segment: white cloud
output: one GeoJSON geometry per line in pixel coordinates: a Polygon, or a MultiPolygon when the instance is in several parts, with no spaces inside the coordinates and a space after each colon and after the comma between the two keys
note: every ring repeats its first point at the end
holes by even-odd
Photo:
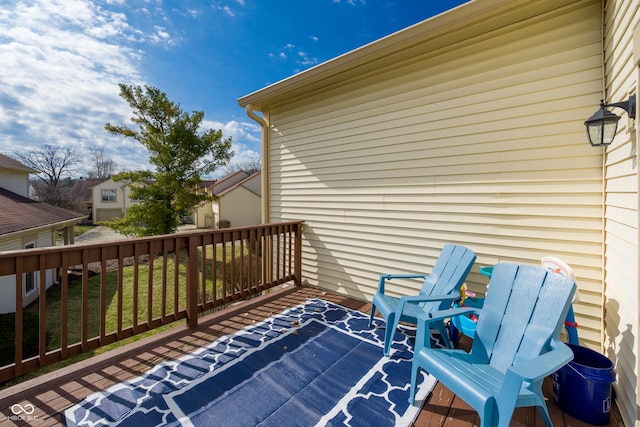
{"type": "Polygon", "coordinates": [[[210,129],[221,130],[225,139],[231,137],[233,141],[247,141],[250,145],[257,144],[259,150],[260,138],[260,134],[261,130],[258,124],[250,121],[240,122],[234,120],[226,123],[222,123],[217,121],[211,121],[203,120],[202,124],[202,128],[206,130],[210,129]]]}
{"type": "MultiPolygon", "coordinates": [[[[363,0],[347,0],[345,3],[352,5],[360,4],[365,5],[367,1],[363,0]]],[[[333,3],[341,4],[341,0],[332,0],[333,3]]]]}
{"type": "Polygon", "coordinates": [[[155,32],[149,36],[152,43],[160,43],[168,45],[172,45],[175,44],[170,35],[163,27],[158,26],[154,26],[155,32]]]}
{"type": "Polygon", "coordinates": [[[318,58],[314,57],[310,57],[307,53],[303,51],[299,51],[298,54],[297,64],[304,66],[302,67],[310,67],[318,64],[318,58]]]}
{"type": "MultiPolygon", "coordinates": [[[[125,13],[105,9],[90,0],[34,0],[18,2],[0,9],[0,57],[4,59],[0,71],[0,144],[6,152],[28,151],[49,144],[72,147],[83,153],[92,145],[102,146],[118,164],[129,169],[148,168],[146,150],[137,142],[108,134],[104,129],[106,122],[120,124],[132,114],[130,108],[119,96],[118,83],[144,84],[139,68],[143,53],[138,45],[146,40],[167,44],[172,42],[170,34],[162,27],[156,27],[154,32],[148,35],[130,24],[125,13]]],[[[118,8],[126,2],[118,0],[109,0],[106,4],[118,8]]]]}
{"type": "MultiPolygon", "coordinates": [[[[92,0],[21,0],[0,7],[0,147],[5,152],[29,151],[48,143],[71,147],[85,153],[91,145],[101,146],[122,167],[129,169],[149,169],[148,154],[145,148],[135,140],[109,134],[104,129],[105,123],[124,124],[131,115],[131,108],[120,98],[118,84],[142,85],[146,83],[140,71],[148,43],[172,46],[176,41],[167,28],[172,28],[165,13],[156,9],[160,2],[143,0],[136,7],[126,0],[108,0],[100,5],[92,0]],[[148,28],[137,27],[133,17],[134,12],[139,17],[148,28]]],[[[259,128],[248,121],[247,123],[233,122],[215,125],[234,140],[234,150],[239,153],[260,151],[259,128]]]]}
{"type": "Polygon", "coordinates": [[[228,15],[232,17],[236,16],[232,9],[228,6],[225,6],[220,9],[223,11],[228,15]]]}
{"type": "MultiPolygon", "coordinates": [[[[261,128],[257,123],[250,121],[243,122],[233,121],[225,123],[204,120],[202,124],[203,129],[218,129],[222,130],[223,138],[232,138],[232,150],[234,154],[229,164],[243,164],[260,157],[261,145],[261,128]]],[[[211,177],[220,177],[221,171],[215,171],[211,177]]]]}
{"type": "Polygon", "coordinates": [[[45,143],[73,146],[79,149],[92,144],[116,145],[103,128],[105,123],[127,115],[128,106],[119,97],[117,83],[122,82],[138,82],[140,78],[137,69],[140,57],[138,51],[117,43],[136,36],[124,15],[107,11],[86,0],[41,0],[18,3],[0,10],[0,57],[4,58],[0,71],[0,144],[5,150],[20,151],[36,148],[45,143]]]}

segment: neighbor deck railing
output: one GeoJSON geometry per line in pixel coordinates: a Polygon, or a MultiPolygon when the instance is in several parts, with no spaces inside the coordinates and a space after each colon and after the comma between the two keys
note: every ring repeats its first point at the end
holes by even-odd
{"type": "MultiPolygon", "coordinates": [[[[301,238],[302,222],[284,222],[263,225],[215,230],[199,230],[169,235],[121,240],[96,244],[76,245],[0,253],[0,286],[15,286],[15,327],[13,363],[0,367],[0,383],[34,370],[182,319],[192,328],[197,326],[199,315],[231,303],[257,296],[266,290],[287,282],[301,283],[301,238]],[[23,309],[26,275],[32,275],[41,286],[35,288],[39,295],[36,302],[23,309]],[[37,343],[29,348],[24,337],[32,335],[34,327],[38,330],[37,343]],[[59,282],[47,290],[45,283],[54,270],[59,282]]],[[[6,288],[0,291],[0,298],[12,291],[6,288]]]]}

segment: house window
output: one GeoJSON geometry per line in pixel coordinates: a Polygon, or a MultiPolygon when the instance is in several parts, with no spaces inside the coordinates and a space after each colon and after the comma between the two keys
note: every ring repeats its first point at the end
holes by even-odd
{"type": "MultiPolygon", "coordinates": [[[[33,272],[24,273],[25,293],[25,295],[27,295],[34,291],[35,291],[36,285],[36,275],[35,277],[36,271],[31,271],[33,272]]],[[[30,243],[25,245],[25,249],[31,249],[35,247],[35,243],[30,243]]]]}
{"type": "Polygon", "coordinates": [[[104,189],[102,190],[101,191],[101,198],[102,202],[116,202],[116,190],[112,189],[104,189]]]}

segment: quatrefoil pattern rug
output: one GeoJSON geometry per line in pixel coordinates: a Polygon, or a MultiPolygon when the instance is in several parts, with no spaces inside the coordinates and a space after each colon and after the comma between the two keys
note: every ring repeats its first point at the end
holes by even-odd
{"type": "MultiPolygon", "coordinates": [[[[435,384],[434,378],[424,375],[415,406],[407,404],[415,329],[404,328],[396,334],[391,357],[383,357],[384,321],[376,318],[374,327],[368,328],[368,315],[319,299],[311,299],[306,302],[233,334],[222,337],[207,347],[177,360],[158,365],[142,376],[93,394],[64,412],[65,422],[70,426],[96,426],[129,425],[138,427],[175,425],[194,426],[325,426],[329,425],[368,426],[408,426],[416,417],[424,400],[435,384]]],[[[437,334],[432,332],[432,345],[443,346],[437,334]]]]}

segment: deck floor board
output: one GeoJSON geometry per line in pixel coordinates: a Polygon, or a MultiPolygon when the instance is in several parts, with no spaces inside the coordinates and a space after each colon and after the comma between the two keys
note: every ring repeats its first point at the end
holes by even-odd
{"type": "MultiPolygon", "coordinates": [[[[0,427],[7,425],[54,426],[62,424],[61,412],[90,394],[140,375],[158,363],[182,357],[215,340],[222,336],[236,331],[303,302],[312,297],[319,297],[347,307],[368,313],[371,304],[350,297],[310,287],[302,287],[278,291],[212,314],[202,318],[196,330],[181,326],[121,347],[0,390],[0,427]],[[11,405],[31,403],[35,406],[34,418],[28,422],[6,419],[10,414],[11,405]]],[[[479,417],[469,406],[438,382],[427,400],[414,425],[418,427],[448,426],[455,427],[479,427],[479,417]]],[[[548,406],[555,426],[583,427],[588,425],[565,414],[554,404],[553,399],[548,399],[548,406]]],[[[517,411],[511,424],[515,426],[539,426],[544,425],[533,408],[522,408],[517,411]]],[[[610,426],[623,426],[617,407],[613,405],[610,426]]],[[[545,396],[550,396],[551,390],[550,380],[544,386],[545,396]]],[[[470,341],[461,340],[459,345],[463,348],[470,346],[470,341]]]]}

